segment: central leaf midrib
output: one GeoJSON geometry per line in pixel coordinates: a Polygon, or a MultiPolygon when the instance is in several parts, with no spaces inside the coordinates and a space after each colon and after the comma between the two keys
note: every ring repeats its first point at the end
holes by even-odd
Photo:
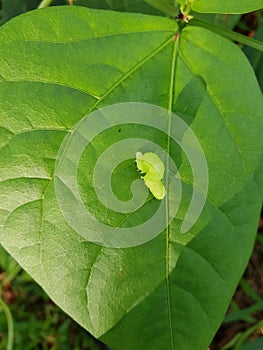
{"type": "MultiPolygon", "coordinates": [[[[170,157],[169,159],[170,151],[170,143],[171,121],[171,116],[173,103],[174,91],[175,78],[176,64],[177,52],[179,39],[179,35],[173,38],[174,42],[173,54],[172,58],[171,67],[171,72],[169,92],[168,109],[168,116],[167,139],[167,148],[166,167],[166,171],[165,186],[168,192],[169,180],[169,165],[170,157]]],[[[169,269],[170,271],[169,250],[169,237],[170,233],[169,226],[169,206],[168,193],[166,198],[166,250],[165,255],[166,273],[165,278],[166,282],[167,302],[169,322],[169,326],[171,345],[171,350],[174,350],[174,341],[172,321],[172,316],[171,303],[169,269]]]]}

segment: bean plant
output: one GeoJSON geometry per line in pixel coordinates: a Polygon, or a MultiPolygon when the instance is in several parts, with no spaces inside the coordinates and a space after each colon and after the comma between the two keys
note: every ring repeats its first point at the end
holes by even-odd
{"type": "Polygon", "coordinates": [[[206,350],[220,325],[252,251],[263,198],[263,106],[262,95],[253,70],[242,50],[244,44],[262,52],[262,43],[214,24],[215,19],[236,16],[263,8],[263,0],[192,0],[102,1],[79,0],[76,6],[48,6],[52,1],[42,1],[37,9],[14,18],[0,27],[0,243],[43,288],[57,305],[87,330],[114,350],[206,350]]]}

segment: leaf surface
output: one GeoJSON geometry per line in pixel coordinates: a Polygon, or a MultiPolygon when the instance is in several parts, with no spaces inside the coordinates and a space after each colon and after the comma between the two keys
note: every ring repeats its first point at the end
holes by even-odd
{"type": "MultiPolygon", "coordinates": [[[[0,33],[0,240],[5,249],[29,272],[59,306],[84,327],[115,350],[134,350],[187,349],[206,350],[222,319],[252,250],[262,199],[262,153],[263,109],[262,96],[251,68],[239,48],[225,39],[202,28],[186,27],[180,36],[175,36],[178,27],[175,22],[164,18],[63,7],[35,11],[12,20],[2,27],[0,33]],[[142,125],[125,125],[107,130],[93,140],[83,153],[79,162],[78,175],[79,192],[85,204],[98,220],[114,227],[136,226],[150,217],[159,207],[156,199],[149,197],[147,203],[132,215],[110,211],[100,203],[93,187],[93,172],[98,156],[114,143],[134,136],[151,140],[168,151],[180,171],[182,186],[182,198],[178,212],[168,228],[148,243],[126,249],[108,248],[87,241],[71,228],[63,216],[58,205],[54,187],[54,175],[56,160],[61,143],[70,130],[90,111],[117,103],[134,101],[156,105],[173,111],[188,124],[197,136],[205,154],[209,171],[209,191],[203,212],[189,232],[182,234],[180,229],[190,203],[194,188],[192,168],[182,149],[162,132],[142,125]]],[[[133,180],[140,178],[133,158],[115,168],[112,178],[113,191],[120,200],[127,201],[131,196],[130,186],[133,180]]]]}
{"type": "MultiPolygon", "coordinates": [[[[105,0],[79,0],[74,4],[76,5],[85,6],[90,8],[99,9],[110,10],[114,10],[124,12],[143,13],[157,15],[162,15],[162,12],[157,8],[159,7],[156,8],[149,3],[143,0],[113,0],[109,1],[105,0]]],[[[163,6],[161,6],[162,10],[163,6]]]]}
{"type": "Polygon", "coordinates": [[[246,13],[261,9],[263,8],[263,0],[233,0],[229,1],[213,0],[209,1],[203,0],[194,0],[193,3],[192,8],[194,11],[206,13],[216,13],[235,14],[239,14],[246,13]]]}

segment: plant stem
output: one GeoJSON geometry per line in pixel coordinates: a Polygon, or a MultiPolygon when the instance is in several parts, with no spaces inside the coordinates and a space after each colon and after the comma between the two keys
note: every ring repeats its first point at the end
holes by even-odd
{"type": "Polygon", "coordinates": [[[12,350],[13,348],[14,330],[14,326],[13,322],[12,315],[8,307],[0,297],[0,309],[1,307],[6,317],[8,328],[8,341],[7,350],[12,350]]]}
{"type": "Polygon", "coordinates": [[[8,275],[4,280],[5,283],[11,283],[16,276],[18,275],[22,268],[21,269],[20,265],[17,264],[11,271],[8,275]]]}
{"type": "Polygon", "coordinates": [[[263,320],[260,320],[259,322],[254,325],[250,328],[245,331],[239,338],[236,344],[233,349],[234,350],[239,350],[244,342],[248,339],[250,335],[258,329],[263,327],[263,320]]]}
{"type": "Polygon", "coordinates": [[[38,6],[37,8],[39,9],[47,7],[51,4],[53,0],[42,0],[38,6]]]}
{"type": "Polygon", "coordinates": [[[208,22],[194,18],[190,20],[189,25],[197,26],[202,27],[208,29],[225,37],[233,41],[235,41],[253,48],[263,52],[263,44],[262,42],[248,37],[243,35],[224,28],[220,27],[208,22]]]}

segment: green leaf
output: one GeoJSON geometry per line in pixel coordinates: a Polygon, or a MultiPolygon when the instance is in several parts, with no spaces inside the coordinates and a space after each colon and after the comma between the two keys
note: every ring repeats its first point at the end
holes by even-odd
{"type": "Polygon", "coordinates": [[[161,1],[155,0],[145,0],[145,2],[149,4],[155,8],[166,14],[171,17],[174,17],[178,15],[179,11],[179,6],[174,4],[176,3],[172,0],[164,0],[160,2],[161,1]]]}
{"type": "MultiPolygon", "coordinates": [[[[35,11],[13,19],[0,29],[0,242],[35,279],[58,305],[80,324],[115,350],[135,350],[184,349],[206,350],[223,318],[232,295],[246,265],[253,246],[262,200],[263,103],[261,94],[251,67],[240,49],[227,40],[203,28],[187,26],[179,36],[176,23],[166,18],[88,10],[83,7],[63,7],[35,11]],[[171,212],[178,203],[178,212],[166,229],[147,243],[125,248],[111,248],[92,243],[79,234],[65,218],[60,209],[54,185],[65,149],[60,150],[64,140],[69,146],[73,135],[80,135],[83,151],[79,157],[76,175],[79,194],[85,207],[98,221],[116,228],[133,228],[141,225],[160,209],[162,202],[146,197],[146,202],[132,213],[109,209],[101,203],[93,181],[98,159],[104,159],[103,167],[114,165],[111,184],[114,197],[125,204],[133,198],[133,182],[139,181],[139,196],[144,186],[136,169],[134,155],[115,166],[116,156],[103,158],[103,154],[116,143],[121,143],[120,153],[126,151],[126,143],[130,138],[135,148],[142,152],[160,152],[160,158],[168,164],[165,177],[167,213],[161,220],[169,222],[171,212]],[[119,103],[136,101],[142,104],[142,113],[130,115],[138,120],[137,124],[124,120],[134,110],[119,110],[118,121],[124,123],[101,131],[86,147],[83,136],[95,129],[88,124],[94,121],[108,126],[112,119],[101,113],[97,119],[85,115],[101,108],[119,103]],[[199,152],[191,133],[195,134],[204,152],[209,173],[209,184],[207,198],[202,213],[186,234],[180,233],[194,194],[200,200],[203,196],[202,188],[205,172],[200,175],[195,183],[199,152]],[[144,103],[164,108],[155,118],[150,114],[155,127],[142,124],[148,114],[144,103]],[[181,202],[177,186],[174,197],[167,181],[170,176],[181,184],[181,202]],[[83,134],[77,132],[82,120],[86,122],[83,134]],[[180,123],[185,123],[191,127],[180,132],[180,123]],[[174,126],[170,112],[175,112],[178,117],[174,126]],[[177,142],[171,137],[178,132],[177,142]],[[195,156],[188,158],[190,150],[195,156]]],[[[72,200],[65,203],[71,216],[83,220],[72,208],[76,198],[72,195],[72,200]]],[[[71,170],[75,154],[74,150],[66,159],[71,170]]],[[[104,183],[100,183],[103,195],[104,183]]]]}
{"type": "MultiPolygon", "coordinates": [[[[85,6],[91,8],[97,9],[114,10],[124,12],[144,13],[149,14],[158,15],[162,15],[162,13],[158,7],[156,8],[147,3],[146,1],[142,0],[87,0],[77,0],[73,3],[76,5],[85,6]]],[[[163,6],[161,6],[162,10],[163,6]]]]}
{"type": "Polygon", "coordinates": [[[263,8],[263,0],[233,0],[229,1],[215,0],[208,1],[204,0],[193,0],[192,8],[194,11],[206,13],[218,13],[239,14],[246,13],[261,9],[263,8]]]}

